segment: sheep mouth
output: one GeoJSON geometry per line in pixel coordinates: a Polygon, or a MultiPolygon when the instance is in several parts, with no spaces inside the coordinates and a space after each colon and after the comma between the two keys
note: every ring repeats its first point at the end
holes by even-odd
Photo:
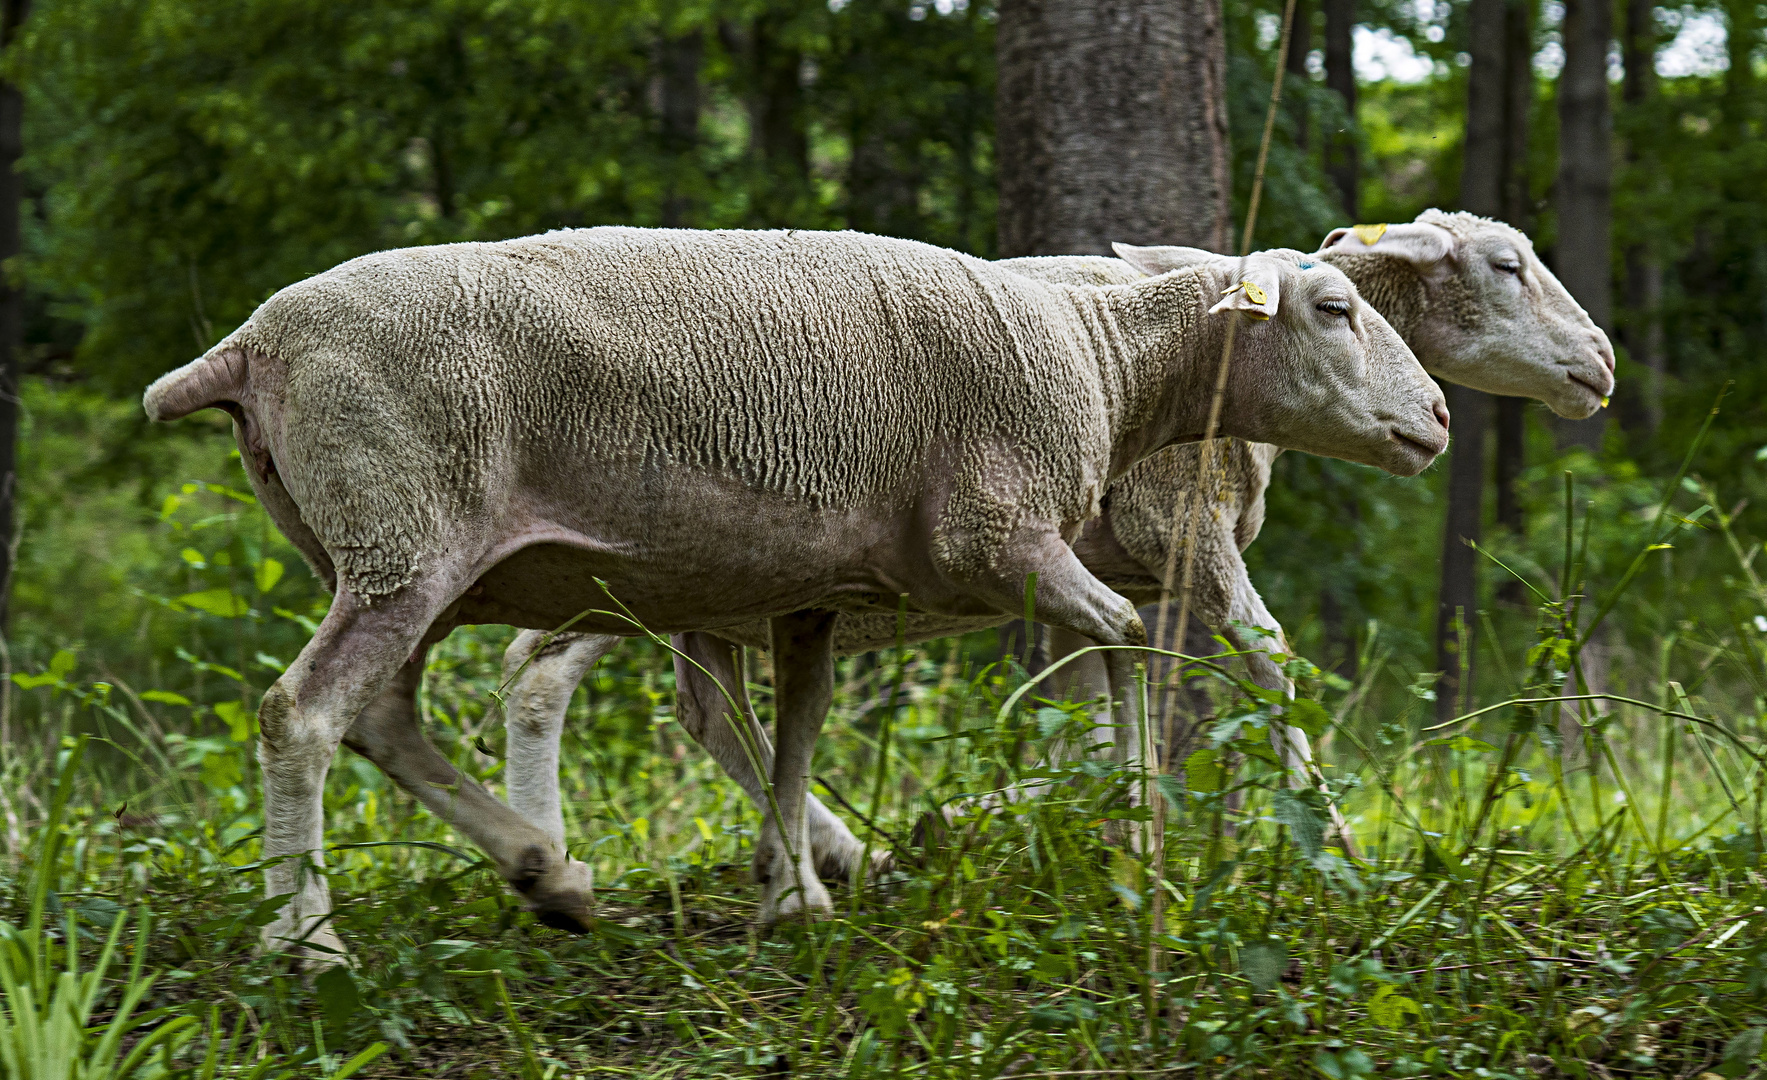
{"type": "Polygon", "coordinates": [[[1426,462],[1433,459],[1446,449],[1447,441],[1445,435],[1440,442],[1432,445],[1409,435],[1395,427],[1390,429],[1390,435],[1393,441],[1404,447],[1412,449],[1425,458],[1426,462]]]}
{"type": "Polygon", "coordinates": [[[1566,373],[1569,381],[1577,384],[1586,390],[1594,397],[1605,402],[1607,393],[1595,386],[1594,384],[1574,373],[1566,373]]]}

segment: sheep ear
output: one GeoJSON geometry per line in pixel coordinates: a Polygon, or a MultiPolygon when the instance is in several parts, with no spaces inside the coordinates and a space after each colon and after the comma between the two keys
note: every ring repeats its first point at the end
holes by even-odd
{"type": "Polygon", "coordinates": [[[1247,260],[1241,266],[1237,260],[1229,264],[1236,268],[1229,271],[1224,297],[1210,309],[1210,314],[1233,310],[1245,311],[1248,316],[1260,320],[1267,320],[1275,315],[1279,310],[1281,271],[1278,265],[1267,259],[1247,260]]]}
{"type": "Polygon", "coordinates": [[[1112,247],[1118,257],[1140,272],[1149,276],[1155,276],[1175,270],[1188,268],[1210,262],[1219,257],[1216,253],[1196,248],[1173,246],[1137,246],[1113,242],[1112,247]]]}
{"type": "Polygon", "coordinates": [[[1456,243],[1453,234],[1437,225],[1415,222],[1393,225],[1360,225],[1332,230],[1323,241],[1319,251],[1367,249],[1406,260],[1422,272],[1439,267],[1455,253],[1456,243]]]}

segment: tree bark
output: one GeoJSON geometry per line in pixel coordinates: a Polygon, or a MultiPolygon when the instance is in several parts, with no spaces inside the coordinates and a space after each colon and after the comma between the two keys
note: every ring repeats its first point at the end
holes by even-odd
{"type": "Polygon", "coordinates": [[[1356,115],[1356,80],[1353,65],[1353,30],[1355,22],[1355,0],[1324,0],[1324,59],[1326,87],[1340,96],[1350,125],[1325,137],[1325,170],[1337,189],[1346,217],[1353,222],[1359,217],[1359,166],[1357,142],[1354,128],[1356,115]]]}
{"type": "Polygon", "coordinates": [[[997,37],[998,80],[996,101],[1000,255],[1110,254],[1110,242],[1187,245],[1226,251],[1230,232],[1230,187],[1223,28],[1220,0],[1089,0],[1005,0],[1000,4],[997,37]]]}
{"type": "Polygon", "coordinates": [[[700,70],[704,51],[703,34],[697,30],[665,40],[662,45],[660,59],[660,107],[662,148],[668,159],[669,183],[662,207],[662,222],[665,227],[679,227],[689,224],[693,215],[693,200],[682,189],[680,178],[693,172],[693,156],[697,147],[701,108],[700,70]]]}
{"type": "MultiPolygon", "coordinates": [[[[1565,59],[1558,87],[1559,135],[1559,170],[1556,187],[1558,227],[1554,269],[1564,286],[1604,331],[1612,332],[1611,305],[1611,148],[1612,124],[1607,73],[1608,46],[1612,37],[1611,0],[1566,0],[1562,32],[1565,59]]],[[[1599,452],[1605,428],[1605,410],[1584,421],[1558,420],[1558,438],[1562,447],[1580,446],[1599,452]]]]}
{"type": "MultiPolygon", "coordinates": [[[[1534,212],[1528,163],[1529,136],[1534,94],[1532,0],[1508,0],[1505,6],[1505,28],[1504,175],[1501,218],[1524,232],[1532,231],[1534,212]]],[[[1498,527],[1519,536],[1525,528],[1517,483],[1525,467],[1525,398],[1499,397],[1496,402],[1495,444],[1496,523],[1498,527]]],[[[1495,590],[1499,600],[1520,604],[1524,599],[1522,583],[1506,574],[1495,590]]]]}
{"type": "MultiPolygon", "coordinates": [[[[10,592],[16,555],[18,522],[16,512],[21,359],[25,318],[22,288],[8,278],[0,277],[0,546],[0,632],[6,629],[10,615],[10,592]]],[[[23,151],[22,135],[23,97],[20,88],[8,81],[0,84],[0,262],[16,257],[21,251],[22,180],[15,167],[23,151]]],[[[0,49],[11,47],[29,11],[29,0],[6,0],[0,7],[0,49]]]]}
{"type": "MultiPolygon", "coordinates": [[[[1312,8],[1307,0],[1296,0],[1290,46],[1286,59],[1286,70],[1288,74],[1305,85],[1311,83],[1307,63],[1312,47],[1312,8]]],[[[1287,96],[1288,109],[1294,129],[1294,146],[1305,152],[1310,142],[1310,114],[1308,96],[1301,88],[1290,87],[1287,96]]]]}
{"type": "MultiPolygon", "coordinates": [[[[1661,264],[1644,244],[1631,244],[1624,253],[1627,318],[1622,338],[1630,360],[1644,370],[1644,378],[1628,380],[1621,391],[1623,426],[1648,437],[1657,433],[1662,421],[1662,396],[1665,358],[1660,311],[1663,276],[1661,264]]],[[[1627,0],[1622,49],[1625,71],[1621,97],[1629,111],[1641,108],[1651,96],[1655,85],[1654,63],[1657,43],[1653,3],[1649,0],[1627,0]]],[[[1643,148],[1634,142],[1627,147],[1627,162],[1636,169],[1644,164],[1643,148]]]]}
{"type": "Polygon", "coordinates": [[[802,52],[781,42],[782,18],[767,12],[754,18],[747,26],[721,21],[718,31],[726,52],[737,62],[749,116],[749,154],[763,176],[755,187],[749,215],[753,223],[766,228],[793,225],[800,198],[808,189],[808,140],[804,99],[800,79],[802,52]]]}
{"type": "MultiPolygon", "coordinates": [[[[1481,539],[1486,478],[1484,444],[1494,407],[1491,396],[1482,392],[1450,384],[1444,389],[1453,420],[1454,443],[1451,451],[1436,631],[1437,667],[1442,672],[1436,705],[1438,721],[1455,717],[1470,700],[1478,601],[1478,556],[1469,544],[1481,539]]],[[[1471,0],[1469,11],[1469,41],[1471,56],[1460,200],[1463,209],[1488,217],[1502,213],[1505,171],[1506,33],[1506,0],[1471,0]]]]}

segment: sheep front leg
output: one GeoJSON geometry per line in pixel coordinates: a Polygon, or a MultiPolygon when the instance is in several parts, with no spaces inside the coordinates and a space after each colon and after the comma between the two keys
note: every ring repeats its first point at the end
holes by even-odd
{"type": "Polygon", "coordinates": [[[833,697],[833,631],[837,615],[824,611],[806,611],[773,618],[770,628],[775,671],[776,722],[778,743],[773,764],[773,801],[755,851],[755,877],[763,888],[759,919],[766,926],[799,912],[825,912],[833,909],[831,901],[817,874],[805,827],[805,807],[814,747],[833,697]]]}
{"type": "Polygon", "coordinates": [[[553,635],[533,629],[521,632],[506,651],[503,662],[507,732],[506,785],[509,807],[548,835],[561,851],[565,846],[565,831],[558,785],[560,742],[569,704],[578,684],[591,667],[623,640],[617,636],[567,632],[553,635]]]}
{"type": "Polygon", "coordinates": [[[328,924],[331,906],[324,868],[323,788],[329,765],[344,734],[420,644],[448,598],[441,590],[414,584],[370,607],[346,589],[340,589],[319,629],[294,662],[269,688],[260,705],[259,756],[263,774],[265,823],[263,841],[267,896],[290,898],[261,933],[265,951],[288,951],[312,963],[334,962],[345,953],[342,941],[328,924]]]}
{"type": "MultiPolygon", "coordinates": [[[[1288,648],[1282,627],[1269,611],[1247,575],[1241,561],[1239,578],[1233,584],[1228,618],[1233,622],[1264,628],[1272,637],[1246,657],[1254,681],[1264,688],[1281,691],[1289,701],[1295,696],[1293,683],[1269,655],[1271,651],[1287,654],[1288,648]]],[[[1313,784],[1329,796],[1329,789],[1314,757],[1307,734],[1301,729],[1278,720],[1271,726],[1270,741],[1283,765],[1288,787],[1297,789],[1313,784]]],[[[1331,826],[1348,855],[1358,857],[1354,836],[1336,803],[1328,803],[1331,826]]],[[[1228,635],[1238,649],[1248,648],[1230,626],[1228,635]]]]}
{"type": "MultiPolygon", "coordinates": [[[[752,709],[742,670],[739,646],[707,633],[693,632],[674,636],[678,720],[684,732],[709,753],[728,776],[735,780],[764,815],[769,811],[762,776],[772,773],[775,749],[752,709]]],[[[806,832],[819,877],[845,881],[857,867],[865,848],[842,821],[812,794],[805,795],[806,832]]],[[[886,869],[890,862],[888,850],[875,850],[868,872],[886,869]]]]}

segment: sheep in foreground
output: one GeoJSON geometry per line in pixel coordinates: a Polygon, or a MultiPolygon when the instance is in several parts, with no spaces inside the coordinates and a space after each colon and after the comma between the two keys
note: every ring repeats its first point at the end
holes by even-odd
{"type": "MultiPolygon", "coordinates": [[[[1414,222],[1376,230],[1334,229],[1317,253],[1296,260],[1325,262],[1344,271],[1408,342],[1428,370],[1444,379],[1497,393],[1538,398],[1564,416],[1590,415],[1612,389],[1613,354],[1607,339],[1538,259],[1524,234],[1503,223],[1462,213],[1426,212],[1414,222]]],[[[1181,444],[1151,455],[1110,486],[1102,515],[1087,524],[1074,548],[1081,562],[1099,579],[1140,606],[1157,602],[1175,541],[1180,566],[1185,545],[1197,543],[1192,621],[1214,629],[1241,649],[1260,647],[1233,630],[1235,622],[1264,629],[1270,641],[1246,656],[1253,679],[1262,686],[1292,694],[1291,685],[1272,655],[1288,651],[1282,630],[1249,579],[1241,553],[1258,535],[1276,446],[1228,438],[1217,444],[1202,517],[1189,517],[1186,493],[1198,489],[1201,446],[1181,444]]],[[[506,776],[510,805],[564,844],[557,785],[557,747],[571,694],[584,673],[620,640],[609,635],[529,633],[518,635],[505,656],[509,740],[506,776]]],[[[677,661],[678,720],[757,803],[765,806],[762,782],[741,742],[745,738],[768,754],[766,736],[749,711],[731,642],[766,647],[766,627],[755,625],[677,636],[674,644],[695,662],[677,661]],[[740,703],[742,734],[726,718],[729,699],[740,703]],[[699,669],[717,674],[716,686],[699,669]]],[[[1122,285],[1177,268],[1207,264],[1220,257],[1195,248],[1123,248],[1123,259],[1089,256],[1022,258],[998,263],[1030,277],[1077,285],[1122,285]]],[[[812,795],[807,811],[812,846],[825,877],[846,877],[864,845],[812,795]]],[[[888,647],[898,639],[895,617],[843,615],[835,630],[838,651],[859,652],[888,647]]],[[[1000,624],[1007,616],[967,621],[916,615],[908,623],[908,640],[930,639],[1000,624]]],[[[1306,734],[1282,724],[1271,735],[1297,783],[1311,767],[1306,734]]],[[[1108,681],[1096,653],[1070,662],[1080,698],[1104,692],[1108,681]]],[[[1091,643],[1058,630],[1052,633],[1051,656],[1067,655],[1091,643]]]]}
{"type": "MultiPolygon", "coordinates": [[[[422,737],[410,708],[428,647],[458,624],[489,622],[617,634],[718,628],[767,619],[777,675],[776,806],[755,846],[764,920],[828,906],[803,829],[810,752],[829,704],[837,613],[896,610],[898,595],[926,615],[979,619],[1018,609],[1034,572],[1041,618],[1107,646],[1138,645],[1145,633],[1133,606],[1080,565],[1069,546],[1114,478],[1157,449],[1201,435],[1226,320],[1251,311],[1228,390],[1223,432],[1417,473],[1447,444],[1443,399],[1401,341],[1338,271],[1271,259],[1223,259],[1115,289],[1053,285],[925,244],[843,233],[713,232],[596,228],[501,242],[408,249],[362,257],[280,291],[208,354],[153,383],[143,401],[150,419],[170,420],[211,405],[230,412],[251,481],[272,518],[337,594],[319,630],[260,705],[269,894],[291,894],[265,938],[337,948],[324,878],[302,868],[323,858],[322,780],[340,740],[363,753],[480,846],[544,921],[577,929],[588,919],[588,872],[545,833],[456,771],[422,737]]],[[[1129,686],[1130,655],[1118,650],[1107,663],[1115,686],[1129,686]]]]}

